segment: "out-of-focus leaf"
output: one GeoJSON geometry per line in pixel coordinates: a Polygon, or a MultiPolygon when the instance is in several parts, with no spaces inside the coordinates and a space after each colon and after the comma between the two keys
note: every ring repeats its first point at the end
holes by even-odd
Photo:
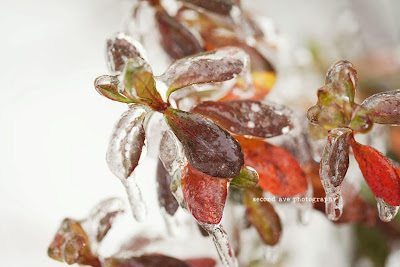
{"type": "Polygon", "coordinates": [[[245,158],[245,164],[255,169],[259,175],[259,180],[258,185],[264,190],[278,196],[294,196],[303,193],[307,190],[307,180],[304,172],[294,157],[286,150],[280,147],[268,143],[262,140],[242,137],[237,136],[236,138],[241,144],[245,158]]]}
{"type": "Polygon", "coordinates": [[[129,59],[127,62],[124,75],[124,80],[125,92],[126,96],[132,99],[136,99],[137,98],[145,104],[151,107],[155,110],[164,110],[167,105],[162,99],[158,91],[157,92],[155,81],[151,70],[147,63],[143,59],[137,58],[139,59],[129,59]]]}
{"type": "Polygon", "coordinates": [[[174,215],[179,206],[179,205],[175,198],[172,194],[170,188],[171,177],[165,168],[161,160],[159,160],[157,168],[157,175],[158,189],[157,187],[158,195],[158,199],[160,206],[164,208],[167,213],[172,216],[174,215]]]}
{"type": "Polygon", "coordinates": [[[350,138],[350,143],[353,150],[353,153],[363,175],[375,198],[381,198],[388,204],[392,206],[400,206],[400,178],[396,170],[390,161],[378,151],[371,147],[359,143],[354,140],[354,138],[350,138]]]}
{"type": "Polygon", "coordinates": [[[97,92],[106,97],[112,100],[125,103],[134,103],[134,101],[130,99],[127,98],[119,93],[118,89],[119,81],[117,76],[116,76],[103,75],[95,79],[94,85],[97,92]]]}
{"type": "Polygon", "coordinates": [[[123,71],[126,63],[128,59],[133,58],[143,58],[142,54],[144,50],[140,44],[127,35],[123,33],[116,33],[106,41],[106,53],[108,65],[111,72],[118,74],[123,71]]]}
{"type": "Polygon", "coordinates": [[[259,178],[258,174],[253,168],[246,166],[242,169],[242,170],[240,174],[233,179],[230,183],[230,185],[236,186],[238,188],[251,188],[256,186],[258,182],[259,178]]]}
{"type": "Polygon", "coordinates": [[[198,115],[170,108],[168,108],[165,113],[166,120],[171,129],[182,144],[184,148],[186,156],[193,167],[200,171],[213,177],[232,178],[239,174],[244,163],[243,153],[239,143],[226,131],[209,120],[198,115]]]}
{"type": "Polygon", "coordinates": [[[231,132],[238,135],[245,135],[266,138],[277,136],[288,132],[293,126],[290,120],[288,108],[270,106],[257,101],[243,100],[241,101],[219,101],[221,102],[209,101],[201,102],[192,109],[193,112],[209,118],[222,127],[231,132]]]}
{"type": "Polygon", "coordinates": [[[138,257],[122,258],[118,258],[114,257],[105,259],[102,267],[145,267],[149,266],[154,267],[191,267],[190,265],[178,259],[163,255],[157,254],[150,255],[143,255],[138,257]]]}
{"type": "Polygon", "coordinates": [[[247,64],[249,60],[248,55],[243,50],[232,47],[225,47],[225,48],[213,51],[203,53],[181,59],[174,62],[163,75],[159,77],[168,87],[167,96],[177,90],[191,85],[226,81],[232,79],[242,72],[247,68],[247,64]]]}
{"type": "Polygon", "coordinates": [[[125,179],[129,177],[137,166],[143,149],[145,138],[145,131],[143,127],[143,121],[148,110],[145,106],[136,104],[123,114],[115,126],[110,140],[106,158],[107,160],[108,166],[112,173],[120,179],[125,179]]]}
{"type": "Polygon", "coordinates": [[[65,219],[62,223],[48,249],[48,256],[53,259],[61,262],[65,262],[71,265],[72,264],[76,263],[84,265],[89,265],[97,267],[100,267],[100,263],[97,257],[93,255],[90,249],[90,243],[88,237],[78,221],[70,219],[65,219]]]}
{"type": "Polygon", "coordinates": [[[183,188],[183,196],[189,210],[196,219],[200,222],[210,224],[217,224],[221,221],[227,196],[228,184],[228,180],[210,176],[195,169],[189,164],[187,164],[182,171],[181,174],[183,188]]]}
{"type": "MultiPolygon", "coordinates": [[[[191,267],[213,267],[217,264],[215,260],[211,258],[193,258],[189,259],[186,259],[185,262],[189,264],[190,264],[191,267]]],[[[206,231],[207,235],[208,237],[208,233],[206,231]]]]}
{"type": "Polygon", "coordinates": [[[347,172],[349,165],[349,146],[348,141],[352,134],[352,130],[348,128],[335,128],[329,132],[328,138],[321,159],[320,174],[325,190],[330,190],[334,187],[340,186],[347,172]]]}
{"type": "Polygon", "coordinates": [[[164,10],[158,9],[155,14],[155,16],[161,36],[161,44],[166,52],[174,59],[179,59],[191,55],[198,53],[205,51],[204,50],[194,35],[178,21],[174,18],[168,15],[164,10]]]}
{"type": "Polygon", "coordinates": [[[391,91],[379,93],[372,96],[364,100],[364,102],[360,105],[364,108],[368,110],[368,115],[372,118],[374,122],[381,124],[396,125],[400,125],[400,90],[394,90],[396,91],[391,91]]]}
{"type": "Polygon", "coordinates": [[[230,12],[233,6],[233,4],[232,0],[180,0],[180,1],[194,5],[200,7],[209,11],[224,15],[229,15],[230,12]]]}
{"type": "Polygon", "coordinates": [[[84,226],[89,228],[84,229],[91,229],[86,231],[91,239],[96,241],[94,242],[100,243],[106,235],[111,228],[115,218],[124,212],[123,203],[121,199],[115,198],[109,198],[101,202],[92,209],[88,218],[84,222],[84,226]]]}
{"type": "Polygon", "coordinates": [[[246,215],[251,224],[255,227],[264,244],[273,245],[277,244],[280,238],[282,230],[281,223],[278,215],[275,211],[272,205],[268,202],[260,201],[260,198],[263,198],[262,191],[260,188],[256,187],[257,188],[248,189],[244,190],[244,201],[246,208],[246,215]]]}
{"type": "Polygon", "coordinates": [[[341,60],[334,63],[327,72],[326,79],[325,83],[328,84],[332,83],[336,83],[333,89],[336,94],[343,97],[347,97],[352,106],[354,103],[354,98],[357,84],[358,80],[357,72],[352,63],[346,60],[341,60]]]}

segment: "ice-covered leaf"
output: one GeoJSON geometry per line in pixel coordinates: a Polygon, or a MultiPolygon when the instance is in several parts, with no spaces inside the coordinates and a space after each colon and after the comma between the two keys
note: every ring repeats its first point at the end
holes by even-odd
{"type": "Polygon", "coordinates": [[[137,104],[131,107],[128,111],[124,112],[119,120],[114,127],[114,129],[110,140],[106,158],[107,160],[108,166],[112,173],[120,179],[125,179],[130,176],[138,164],[141,155],[145,140],[145,131],[143,127],[143,122],[148,109],[142,105],[137,104]]]}
{"type": "Polygon", "coordinates": [[[102,267],[145,267],[149,266],[156,267],[191,267],[190,265],[178,259],[163,255],[159,254],[154,254],[150,255],[144,255],[136,257],[124,258],[118,258],[114,257],[110,258],[106,258],[103,263],[102,267]]]}
{"type": "Polygon", "coordinates": [[[141,58],[135,59],[129,59],[126,64],[126,67],[124,71],[124,80],[125,92],[126,96],[132,99],[138,98],[140,101],[156,110],[163,110],[167,105],[162,99],[159,93],[156,88],[156,84],[151,70],[147,63],[141,58]]]}
{"type": "Polygon", "coordinates": [[[357,142],[352,138],[350,141],[354,156],[358,163],[362,173],[375,198],[381,198],[388,204],[392,206],[400,206],[400,178],[395,168],[389,160],[379,152],[373,148],[366,145],[363,145],[357,142]]]}
{"type": "Polygon", "coordinates": [[[158,198],[158,199],[160,206],[164,208],[166,212],[172,216],[174,215],[179,206],[179,205],[175,198],[172,194],[170,188],[171,179],[170,175],[165,168],[161,160],[159,160],[157,168],[158,198]]]}
{"type": "Polygon", "coordinates": [[[256,186],[258,182],[259,178],[258,174],[253,168],[246,166],[245,166],[242,170],[240,174],[233,179],[232,179],[230,183],[231,187],[232,185],[238,188],[251,188],[256,186]]]}
{"type": "Polygon", "coordinates": [[[53,259],[61,262],[65,262],[70,265],[76,263],[84,265],[89,265],[98,267],[100,265],[99,261],[97,257],[92,254],[90,247],[90,243],[87,236],[80,223],[77,221],[68,218],[63,221],[54,238],[48,249],[48,256],[53,259]]]}
{"type": "Polygon", "coordinates": [[[171,129],[182,144],[184,148],[186,156],[193,167],[204,173],[215,177],[228,178],[232,178],[238,175],[244,163],[243,153],[239,143],[226,131],[209,120],[198,115],[170,108],[168,108],[165,113],[166,120],[171,129]]]}
{"type": "Polygon", "coordinates": [[[122,72],[128,59],[133,58],[143,58],[144,51],[143,47],[129,36],[125,34],[120,32],[115,34],[109,38],[106,42],[106,54],[109,70],[113,73],[118,74],[122,72]]]}
{"type": "Polygon", "coordinates": [[[357,72],[352,63],[346,60],[341,60],[334,63],[327,72],[325,84],[336,83],[333,87],[333,91],[338,95],[343,97],[347,97],[348,100],[353,106],[354,102],[354,98],[357,84],[358,80],[357,72]]]}
{"type": "Polygon", "coordinates": [[[281,235],[282,229],[281,223],[278,215],[275,211],[272,205],[268,202],[260,201],[260,198],[263,198],[262,190],[259,187],[244,190],[244,201],[246,208],[246,216],[250,223],[255,227],[264,244],[273,245],[277,244],[279,240],[281,235]]]}
{"type": "Polygon", "coordinates": [[[159,31],[161,35],[161,44],[170,57],[174,59],[178,59],[204,51],[201,45],[195,36],[184,26],[178,21],[174,18],[170,16],[162,9],[158,9],[155,14],[155,18],[157,22],[159,31]]]}
{"type": "Polygon", "coordinates": [[[307,190],[307,180],[304,172],[294,157],[285,149],[268,143],[259,139],[252,139],[238,136],[236,138],[241,144],[245,158],[245,164],[255,169],[259,176],[259,180],[258,185],[264,190],[278,196],[294,196],[303,193],[307,190]]]}
{"type": "Polygon", "coordinates": [[[233,4],[232,0],[179,0],[199,7],[207,10],[213,12],[224,15],[229,15],[230,12],[233,6],[233,4]]]}
{"type": "Polygon", "coordinates": [[[120,94],[118,90],[119,81],[117,76],[116,76],[103,75],[95,79],[94,85],[97,92],[106,97],[112,100],[125,103],[133,103],[134,101],[120,94]]]}
{"type": "Polygon", "coordinates": [[[366,133],[372,129],[374,122],[369,113],[368,109],[362,106],[355,104],[357,106],[355,109],[353,117],[350,123],[349,127],[356,132],[362,133],[366,133]]]}
{"type": "Polygon", "coordinates": [[[373,95],[366,99],[365,98],[364,102],[360,105],[368,110],[368,114],[374,122],[381,124],[396,125],[400,125],[400,90],[384,92],[373,95]]]}
{"type": "Polygon", "coordinates": [[[213,177],[201,172],[194,168],[188,163],[181,172],[183,195],[188,208],[197,221],[209,224],[217,224],[221,221],[227,196],[228,185],[228,181],[224,179],[213,177]]]}
{"type": "Polygon", "coordinates": [[[222,101],[218,102],[210,101],[201,102],[192,109],[192,112],[199,114],[208,118],[227,130],[235,134],[267,138],[287,133],[293,127],[289,115],[290,113],[288,109],[283,107],[275,107],[271,105],[264,104],[257,101],[244,100],[240,101],[222,101]]]}
{"type": "Polygon", "coordinates": [[[115,198],[110,198],[102,201],[92,209],[88,218],[84,222],[85,229],[88,229],[87,232],[90,237],[95,240],[96,243],[100,243],[106,235],[111,228],[115,218],[124,212],[123,203],[121,199],[115,198]]]}
{"type": "Polygon", "coordinates": [[[320,173],[321,178],[325,191],[330,191],[334,187],[340,186],[347,172],[349,165],[349,146],[348,141],[352,134],[352,130],[348,128],[335,128],[329,132],[328,138],[323,152],[321,160],[320,173]]]}
{"type": "Polygon", "coordinates": [[[249,59],[242,49],[231,47],[221,49],[199,54],[181,59],[174,62],[163,75],[159,77],[168,87],[167,95],[169,96],[171,93],[181,88],[196,84],[200,84],[226,81],[232,79],[245,70],[248,66],[249,59]]]}

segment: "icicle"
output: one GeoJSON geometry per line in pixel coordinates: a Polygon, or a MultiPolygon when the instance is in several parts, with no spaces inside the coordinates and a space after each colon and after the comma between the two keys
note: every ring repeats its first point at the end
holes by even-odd
{"type": "Polygon", "coordinates": [[[198,222],[200,223],[198,224],[204,228],[209,234],[213,239],[214,243],[219,254],[221,260],[224,266],[229,267],[235,267],[239,266],[238,263],[237,259],[233,250],[229,242],[227,234],[223,228],[221,224],[217,225],[207,224],[198,222]]]}
{"type": "Polygon", "coordinates": [[[132,211],[132,213],[134,217],[137,221],[143,221],[146,217],[147,212],[145,204],[142,198],[141,192],[135,180],[135,175],[133,175],[126,179],[121,179],[121,181],[126,190],[128,198],[132,211]]]}
{"type": "Polygon", "coordinates": [[[274,264],[277,263],[281,255],[281,248],[280,243],[279,243],[273,246],[263,244],[262,251],[263,249],[263,255],[266,262],[270,264],[274,264]]]}
{"type": "Polygon", "coordinates": [[[399,209],[399,207],[397,206],[392,206],[388,204],[381,198],[377,198],[377,205],[380,219],[385,222],[388,222],[392,220],[396,215],[399,209]]]}
{"type": "Polygon", "coordinates": [[[341,217],[343,210],[343,199],[341,193],[341,186],[333,188],[330,192],[325,189],[326,191],[326,195],[325,210],[326,214],[330,220],[335,221],[336,221],[341,217]]]}
{"type": "Polygon", "coordinates": [[[308,188],[306,192],[300,196],[299,195],[300,201],[295,201],[296,208],[297,212],[297,218],[299,223],[303,225],[307,225],[308,224],[310,220],[310,216],[312,211],[313,205],[311,201],[309,201],[313,196],[313,190],[312,185],[310,179],[308,179],[308,188]],[[303,197],[305,200],[304,202],[302,199],[303,197]]]}

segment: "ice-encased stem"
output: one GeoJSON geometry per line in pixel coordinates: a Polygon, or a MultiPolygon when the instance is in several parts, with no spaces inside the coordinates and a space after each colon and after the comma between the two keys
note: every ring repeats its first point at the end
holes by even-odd
{"type": "Polygon", "coordinates": [[[136,183],[134,175],[133,175],[126,179],[121,179],[121,181],[126,190],[128,198],[134,218],[138,221],[144,221],[145,218],[147,213],[145,204],[142,198],[142,195],[140,189],[136,183]]]}
{"type": "MultiPolygon", "coordinates": [[[[303,224],[301,225],[306,225],[309,223],[310,219],[311,212],[313,207],[313,205],[311,201],[296,201],[295,205],[296,205],[298,223],[303,224]]],[[[301,194],[299,197],[301,200],[304,196],[304,198],[309,199],[313,197],[313,190],[310,179],[309,181],[308,179],[308,187],[305,193],[301,194]]]]}
{"type": "Polygon", "coordinates": [[[227,233],[226,233],[221,224],[217,225],[202,223],[199,222],[200,226],[207,231],[210,236],[212,236],[213,240],[219,255],[222,262],[225,267],[238,267],[238,261],[232,248],[232,247],[229,242],[227,233]]]}
{"type": "Polygon", "coordinates": [[[399,207],[400,206],[392,206],[388,204],[381,198],[377,198],[377,205],[378,209],[379,217],[382,221],[387,222],[391,221],[396,215],[398,213],[399,207]]]}

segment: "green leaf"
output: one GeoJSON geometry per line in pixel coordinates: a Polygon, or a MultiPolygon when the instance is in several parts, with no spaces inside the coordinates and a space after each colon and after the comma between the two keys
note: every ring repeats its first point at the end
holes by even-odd
{"type": "Polygon", "coordinates": [[[151,70],[147,63],[142,59],[139,58],[135,59],[129,59],[126,65],[124,75],[124,80],[125,92],[126,96],[132,99],[138,99],[142,102],[156,110],[163,109],[166,105],[162,99],[158,91],[157,92],[155,81],[151,70]]]}
{"type": "Polygon", "coordinates": [[[119,93],[118,88],[119,83],[118,76],[114,76],[104,75],[97,78],[96,79],[94,83],[95,88],[97,92],[106,97],[112,100],[124,103],[134,103],[134,101],[130,99],[127,98],[119,93]]]}
{"type": "Polygon", "coordinates": [[[259,177],[258,173],[253,168],[246,166],[242,169],[242,170],[240,174],[235,177],[230,183],[230,185],[232,185],[238,188],[242,188],[242,189],[255,187],[258,183],[259,177]]]}
{"type": "Polygon", "coordinates": [[[213,177],[228,178],[233,178],[239,174],[244,163],[243,153],[240,145],[237,140],[232,137],[229,133],[209,120],[198,115],[170,108],[168,108],[165,113],[166,120],[171,129],[182,144],[184,148],[186,156],[193,167],[200,171],[213,177]]]}
{"type": "Polygon", "coordinates": [[[261,188],[257,187],[256,188],[248,189],[244,190],[244,200],[246,208],[246,215],[251,224],[255,227],[261,239],[265,244],[273,246],[278,243],[281,235],[282,229],[281,223],[278,215],[275,211],[272,205],[264,200],[261,188]]]}

